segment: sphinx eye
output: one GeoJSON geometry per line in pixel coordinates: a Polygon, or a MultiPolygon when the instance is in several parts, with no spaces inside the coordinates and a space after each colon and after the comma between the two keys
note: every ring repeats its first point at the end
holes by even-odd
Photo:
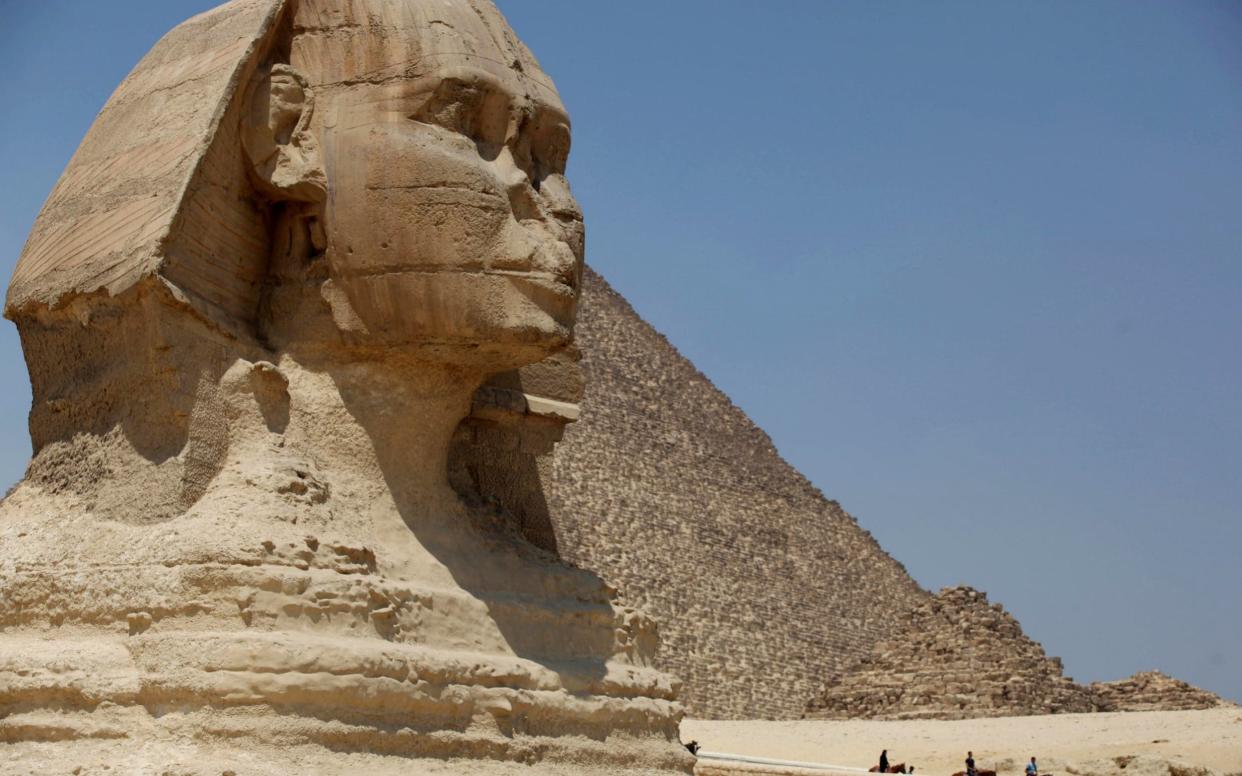
{"type": "Polygon", "coordinates": [[[437,125],[469,137],[474,137],[477,132],[479,109],[483,101],[484,93],[477,85],[453,79],[445,79],[439,84],[434,92],[411,117],[415,120],[437,125]]]}
{"type": "Polygon", "coordinates": [[[464,136],[477,143],[488,143],[497,142],[493,136],[499,132],[502,141],[505,121],[503,100],[483,84],[450,78],[442,80],[433,93],[410,118],[422,122],[439,126],[464,136]]]}

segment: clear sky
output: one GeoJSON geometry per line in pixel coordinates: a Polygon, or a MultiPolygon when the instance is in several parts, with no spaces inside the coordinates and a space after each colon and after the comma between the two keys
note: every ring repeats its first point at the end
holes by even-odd
{"type": "MultiPolygon", "coordinates": [[[[771,435],[784,456],[853,514],[927,588],[965,582],[990,592],[1079,680],[1111,679],[1153,667],[1242,701],[1242,128],[1242,2],[830,2],[826,0],[502,0],[498,3],[559,85],[576,125],[570,176],[588,217],[588,260],[771,435]]],[[[0,261],[9,273],[43,200],[107,96],[161,34],[214,0],[0,0],[0,261]]],[[[0,481],[17,481],[29,456],[29,387],[14,328],[0,324],[0,481]]]]}

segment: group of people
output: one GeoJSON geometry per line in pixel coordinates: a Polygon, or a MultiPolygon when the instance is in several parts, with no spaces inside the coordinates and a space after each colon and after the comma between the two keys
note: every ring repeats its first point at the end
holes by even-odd
{"type": "MultiPolygon", "coordinates": [[[[985,770],[981,771],[977,769],[972,751],[968,751],[965,763],[966,768],[965,772],[965,776],[996,776],[995,770],[985,770]]],[[[1031,756],[1029,761],[1025,768],[1025,776],[1039,776],[1039,770],[1036,757],[1031,756]]]]}
{"type": "MultiPolygon", "coordinates": [[[[890,764],[886,748],[880,753],[878,768],[872,768],[882,774],[893,773],[913,774],[914,766],[907,767],[904,762],[894,766],[890,764]]],[[[973,751],[968,751],[965,761],[965,771],[961,774],[955,774],[955,776],[996,776],[995,771],[981,771],[977,769],[973,755],[973,751]]],[[[1025,776],[1040,776],[1036,756],[1032,756],[1025,768],[1025,776]]]]}

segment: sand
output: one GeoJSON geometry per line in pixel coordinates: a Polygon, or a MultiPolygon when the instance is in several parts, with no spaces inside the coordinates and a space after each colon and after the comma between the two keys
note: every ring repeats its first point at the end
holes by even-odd
{"type": "Polygon", "coordinates": [[[966,750],[973,750],[980,768],[997,768],[998,776],[1019,775],[1031,755],[1038,757],[1042,770],[1058,774],[1126,772],[1114,758],[1138,757],[1129,763],[1129,772],[1156,773],[1163,769],[1153,766],[1161,761],[1207,769],[1218,774],[1242,774],[1242,708],[1228,707],[1201,711],[1072,714],[951,721],[727,721],[685,720],[681,727],[683,741],[698,740],[705,750],[861,768],[876,764],[880,750],[888,748],[890,761],[914,764],[921,775],[946,776],[962,769],[966,750]]]}

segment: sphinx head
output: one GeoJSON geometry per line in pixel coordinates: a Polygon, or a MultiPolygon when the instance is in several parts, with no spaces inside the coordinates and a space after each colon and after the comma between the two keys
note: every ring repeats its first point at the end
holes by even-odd
{"type": "Polygon", "coordinates": [[[474,362],[507,369],[537,360],[570,340],[582,268],[583,220],[564,175],[570,140],[569,121],[552,84],[489,3],[406,0],[300,0],[292,13],[288,46],[274,46],[271,62],[260,65],[248,93],[242,138],[252,177],[277,212],[269,304],[263,322],[274,341],[291,346],[345,343],[348,349],[402,351],[424,359],[474,362]],[[317,310],[330,312],[323,327],[307,323],[317,310]]]}
{"type": "Polygon", "coordinates": [[[33,231],[10,286],[6,314],[23,326],[67,306],[104,306],[146,284],[168,293],[186,309],[241,340],[270,349],[316,351],[341,360],[396,357],[470,365],[492,373],[535,362],[571,340],[582,267],[582,217],[564,176],[570,138],[568,117],[549,79],[488,0],[234,0],[170,32],[118,89],[55,189],[33,231]]]}

